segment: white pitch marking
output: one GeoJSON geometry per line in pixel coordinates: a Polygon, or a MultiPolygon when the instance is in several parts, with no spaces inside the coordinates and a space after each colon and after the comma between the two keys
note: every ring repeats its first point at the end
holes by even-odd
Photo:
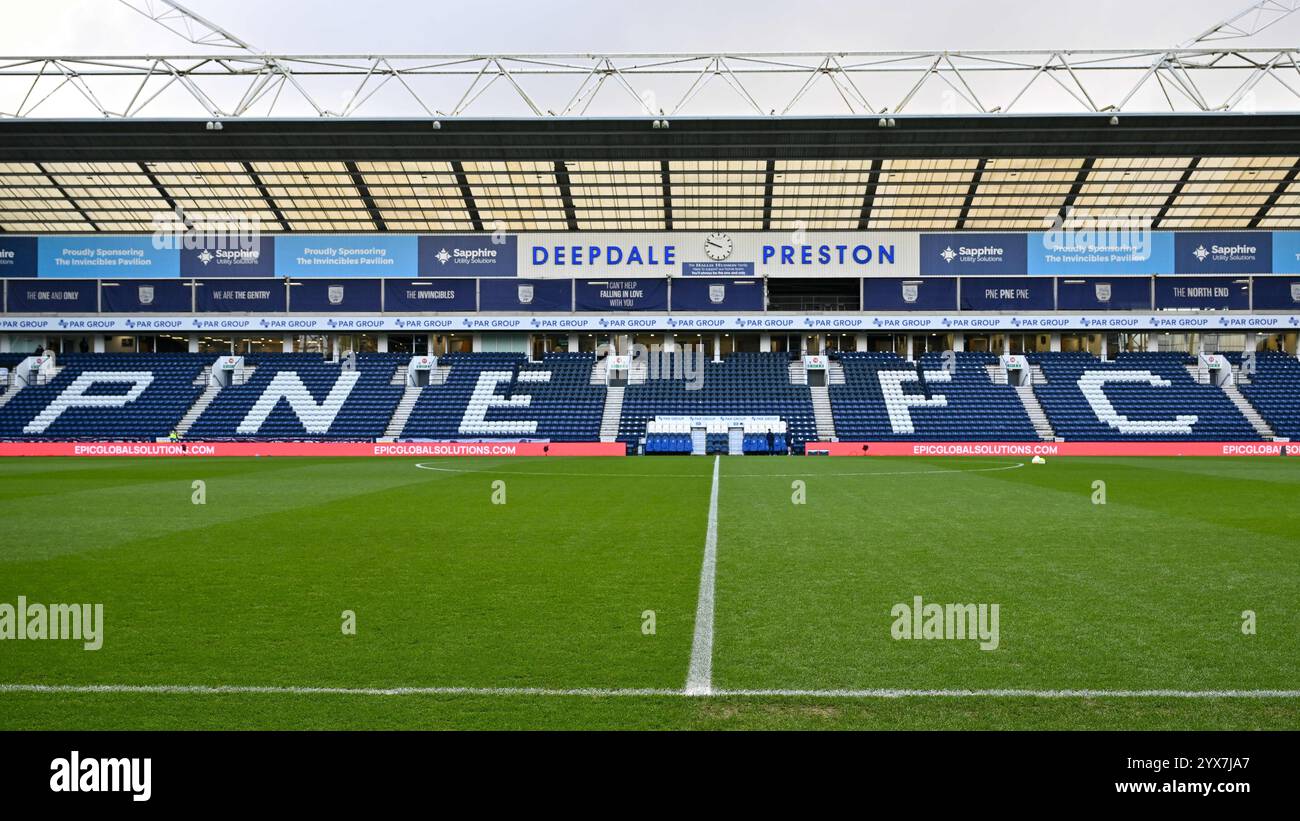
{"type": "Polygon", "coordinates": [[[714,621],[714,596],[716,572],[717,534],[717,515],[719,484],[720,456],[715,456],[705,546],[701,572],[693,641],[685,692],[689,695],[709,695],[712,691],[712,668],[714,621]]]}
{"type": "MultiPolygon", "coordinates": [[[[1025,467],[1025,462],[986,468],[894,471],[817,473],[729,473],[729,478],[833,478],[871,476],[905,476],[946,475],[981,472],[995,472],[1013,470],[1025,467]]],[[[653,474],[614,472],[608,473],[588,473],[537,471],[512,471],[487,468],[472,470],[451,468],[418,462],[415,467],[426,470],[458,474],[472,474],[487,473],[547,478],[556,476],[609,479],[626,478],[675,478],[694,479],[703,478],[702,474],[653,474]]]]}
{"type": "MultiPolygon", "coordinates": [[[[696,697],[700,694],[678,689],[644,688],[436,687],[395,687],[387,688],[224,685],[137,685],[103,684],[74,685],[0,684],[0,693],[59,694],[243,695],[332,695],[373,697],[462,695],[515,697],[522,696],[558,697],[696,697]]],[[[1032,689],[883,689],[749,689],[713,690],[707,694],[716,697],[866,699],[934,698],[1130,699],[1153,698],[1194,699],[1300,699],[1300,690],[1187,690],[1165,689],[1129,690],[1081,689],[1036,690],[1032,689]]]]}

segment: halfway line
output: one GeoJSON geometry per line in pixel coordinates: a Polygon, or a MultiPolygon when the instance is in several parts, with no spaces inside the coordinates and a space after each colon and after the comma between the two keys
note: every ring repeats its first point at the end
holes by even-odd
{"type": "MultiPolygon", "coordinates": [[[[0,693],[64,694],[227,695],[331,695],[372,697],[409,696],[596,697],[693,697],[705,694],[676,689],[642,688],[446,687],[392,687],[388,688],[227,685],[137,685],[103,684],[72,685],[0,684],[0,693]]],[[[1070,689],[1041,690],[1027,689],[883,689],[746,689],[712,690],[707,694],[714,697],[777,698],[880,699],[927,698],[1137,699],[1146,698],[1197,699],[1300,699],[1300,690],[1197,690],[1151,689],[1142,690],[1070,689]]]]}
{"type": "Polygon", "coordinates": [[[709,695],[712,691],[712,651],[714,626],[714,595],[716,571],[717,533],[717,516],[720,462],[720,456],[715,456],[704,554],[702,564],[693,642],[685,691],[686,695],[709,695]]]}

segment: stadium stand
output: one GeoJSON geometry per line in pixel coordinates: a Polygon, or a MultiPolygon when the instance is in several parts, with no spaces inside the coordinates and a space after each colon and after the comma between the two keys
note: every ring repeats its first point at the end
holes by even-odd
{"type": "Polygon", "coordinates": [[[395,371],[409,360],[409,356],[385,354],[358,354],[356,371],[345,370],[341,363],[322,360],[318,354],[256,354],[245,357],[245,364],[254,370],[245,383],[223,388],[186,434],[188,439],[200,440],[276,439],[367,440],[381,436],[402,395],[403,387],[392,384],[395,371]]]}
{"type": "MultiPolygon", "coordinates": [[[[150,440],[164,438],[179,427],[188,440],[374,440],[388,435],[410,440],[524,440],[598,442],[608,389],[592,382],[595,354],[554,352],[533,363],[522,353],[456,353],[439,358],[433,383],[423,388],[404,388],[410,354],[358,354],[355,371],[314,354],[247,354],[244,382],[205,392],[214,354],[63,354],[47,384],[0,387],[0,438],[11,440],[150,440]]],[[[1197,381],[1197,357],[1171,352],[1126,352],[1107,362],[1080,351],[1026,355],[1045,380],[1032,388],[1057,437],[1067,441],[1254,441],[1271,436],[1300,438],[1300,361],[1284,353],[1259,353],[1254,374],[1241,374],[1236,390],[1197,381]]],[[[642,368],[625,389],[616,437],[633,453],[643,444],[645,454],[801,452],[818,434],[809,386],[791,383],[791,358],[785,353],[735,353],[717,362],[703,362],[703,379],[693,385],[666,353],[659,369],[642,368]]],[[[990,353],[957,352],[949,369],[943,354],[926,354],[916,363],[892,353],[842,352],[831,356],[841,367],[845,383],[828,385],[834,429],[840,441],[1033,441],[1039,438],[1015,388],[993,381],[999,358],[990,353]]],[[[12,374],[27,354],[7,354],[0,361],[12,374]]],[[[1242,355],[1230,352],[1226,357],[1238,369],[1242,355]]]]}
{"type": "Polygon", "coordinates": [[[571,353],[548,353],[541,362],[528,362],[524,354],[513,353],[461,353],[441,357],[438,364],[450,366],[445,383],[423,387],[400,438],[449,440],[526,439],[557,441],[598,441],[606,387],[590,384],[595,354],[571,353]]]}
{"type": "Polygon", "coordinates": [[[188,354],[63,354],[59,359],[59,373],[47,384],[30,386],[18,391],[0,408],[0,439],[108,440],[133,441],[154,439],[166,436],[202,392],[202,386],[195,384],[204,368],[214,357],[188,354]]]}
{"type": "MultiPolygon", "coordinates": [[[[692,434],[692,424],[688,421],[672,419],[662,420],[656,419],[648,422],[644,448],[645,454],[690,454],[694,452],[694,438],[692,434]]],[[[788,452],[787,426],[785,422],[752,419],[744,421],[741,445],[743,454],[784,454],[788,452]]],[[[730,453],[729,432],[726,425],[719,420],[705,425],[706,432],[705,447],[706,453],[730,453]]]]}
{"type": "Polygon", "coordinates": [[[9,353],[0,353],[0,369],[5,370],[5,377],[0,380],[0,396],[2,396],[8,391],[15,376],[15,370],[20,363],[26,358],[27,354],[9,353]]]}
{"type": "MultiPolygon", "coordinates": [[[[733,353],[719,362],[706,361],[702,379],[696,384],[687,380],[673,353],[665,353],[659,367],[650,373],[644,383],[628,385],[624,397],[618,437],[633,452],[646,435],[648,423],[660,416],[726,417],[749,416],[777,416],[787,425],[789,443],[796,453],[802,453],[806,442],[816,440],[816,424],[809,387],[790,383],[789,358],[785,353],[733,353]]],[[[727,453],[727,433],[710,432],[707,447],[710,453],[727,453]]]]}
{"type": "Polygon", "coordinates": [[[1240,391],[1272,427],[1278,436],[1294,440],[1300,437],[1300,360],[1287,354],[1272,352],[1266,352],[1256,355],[1255,372],[1249,378],[1250,382],[1242,382],[1238,387],[1240,391]]]}
{"type": "Polygon", "coordinates": [[[958,352],[954,356],[954,370],[947,371],[941,354],[927,354],[916,364],[891,353],[845,352],[837,355],[845,373],[845,384],[829,386],[836,433],[841,440],[924,440],[1012,441],[1037,439],[1033,425],[1011,386],[994,384],[985,367],[999,362],[994,354],[958,352]]]}
{"type": "Polygon", "coordinates": [[[1136,441],[1184,440],[1191,441],[1249,441],[1261,438],[1219,387],[1196,382],[1186,368],[1196,360],[1182,353],[1120,353],[1114,362],[1104,362],[1084,353],[1040,353],[1029,356],[1030,363],[1040,365],[1048,383],[1033,387],[1058,436],[1066,440],[1098,441],[1130,439],[1136,441]]]}

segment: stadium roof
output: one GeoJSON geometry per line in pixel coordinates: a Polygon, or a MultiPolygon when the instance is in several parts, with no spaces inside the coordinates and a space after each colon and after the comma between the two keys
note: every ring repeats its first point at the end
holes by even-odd
{"type": "Polygon", "coordinates": [[[453,119],[149,120],[0,120],[0,230],[21,233],[150,231],[158,218],[179,210],[192,215],[235,214],[259,220],[264,230],[311,232],[746,229],[1034,230],[1059,214],[1150,218],[1158,228],[1300,228],[1300,114],[1117,115],[935,117],[536,119],[493,120],[453,119]]]}

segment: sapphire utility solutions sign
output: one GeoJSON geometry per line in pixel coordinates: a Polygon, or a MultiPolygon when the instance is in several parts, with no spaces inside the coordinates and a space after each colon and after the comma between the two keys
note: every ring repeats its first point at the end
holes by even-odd
{"type": "Polygon", "coordinates": [[[1026,235],[1014,233],[955,233],[951,234],[922,234],[920,238],[920,272],[927,275],[1022,275],[1027,272],[1026,253],[1026,235]]]}
{"type": "Polygon", "coordinates": [[[0,277],[31,277],[37,274],[37,241],[35,237],[14,237],[12,238],[0,238],[0,277]]]}
{"type": "Polygon", "coordinates": [[[210,242],[207,247],[193,248],[180,248],[180,276],[193,277],[275,277],[275,240],[269,237],[248,238],[240,242],[210,242]]]}
{"type": "Polygon", "coordinates": [[[514,235],[494,234],[488,235],[420,235],[418,245],[419,257],[418,272],[420,276],[457,277],[517,277],[518,238],[514,235]]]}
{"type": "Polygon", "coordinates": [[[1263,231],[1195,231],[1175,233],[1175,268],[1177,273],[1205,274],[1267,273],[1273,271],[1272,233],[1263,231]]]}

